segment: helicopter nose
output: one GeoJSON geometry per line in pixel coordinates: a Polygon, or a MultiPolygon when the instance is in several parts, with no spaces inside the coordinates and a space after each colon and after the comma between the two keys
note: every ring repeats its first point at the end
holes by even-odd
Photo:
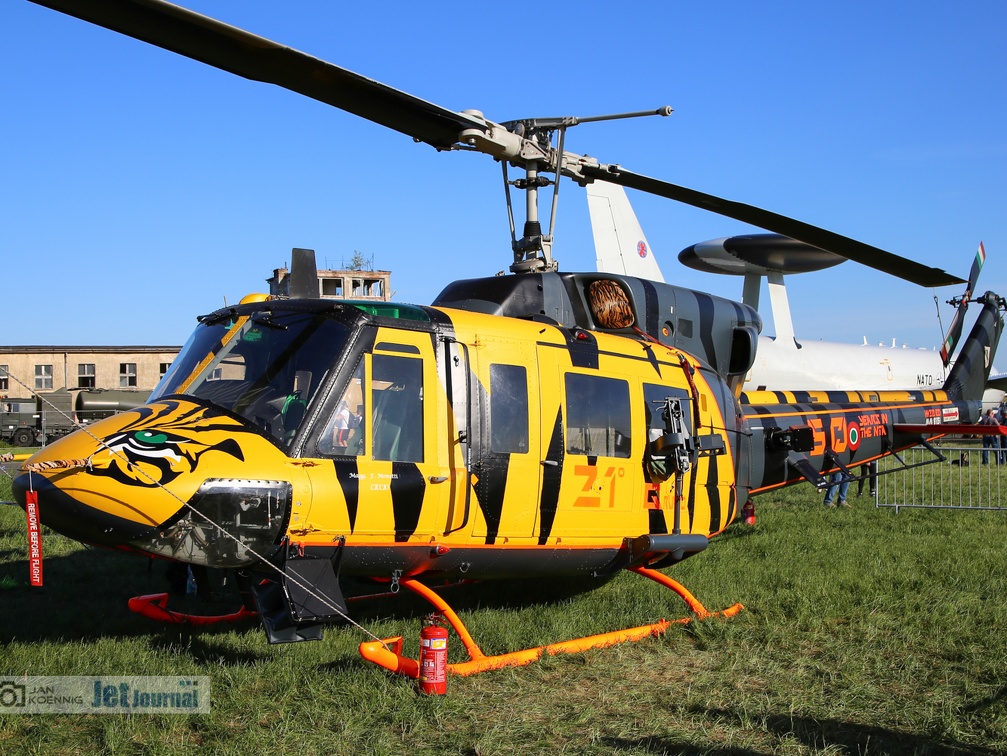
{"type": "Polygon", "coordinates": [[[253,427],[214,408],[173,398],[115,415],[54,441],[28,460],[13,485],[18,502],[24,507],[30,492],[37,498],[40,522],[73,539],[102,546],[126,547],[206,566],[238,566],[249,563],[273,546],[289,514],[294,480],[306,487],[302,468],[289,465],[287,456],[253,427]]]}
{"type": "Polygon", "coordinates": [[[36,497],[40,519],[43,524],[62,534],[75,540],[96,545],[115,547],[148,537],[156,530],[156,524],[143,517],[133,520],[115,515],[81,501],[69,490],[65,490],[43,476],[32,473],[25,473],[12,480],[12,488],[15,499],[22,508],[26,507],[29,493],[36,497]]]}

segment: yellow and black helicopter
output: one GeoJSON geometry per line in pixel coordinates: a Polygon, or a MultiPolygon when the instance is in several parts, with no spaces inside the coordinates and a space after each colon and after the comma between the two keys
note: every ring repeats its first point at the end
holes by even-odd
{"type": "MultiPolygon", "coordinates": [[[[700,552],[733,521],[750,496],[804,480],[821,487],[833,471],[852,479],[854,468],[978,421],[982,394],[1002,328],[1003,300],[990,292],[975,300],[982,309],[942,390],[886,392],[740,392],[754,357],[762,319],[749,306],[688,289],[615,274],[559,272],[537,214],[538,190],[567,176],[577,182],[611,181],[751,223],[927,286],[961,282],[944,272],[775,213],[708,195],[564,151],[565,130],[584,119],[534,119],[495,123],[476,111],[453,112],[326,62],[160,0],[32,0],[38,3],[248,78],[270,82],[374,121],[441,150],[464,149],[488,154],[503,164],[505,184],[527,191],[527,219],[520,240],[512,232],[513,274],[453,282],[428,306],[319,299],[313,252],[295,249],[288,299],[257,295],[199,318],[198,326],[146,404],[64,437],[31,457],[14,483],[15,496],[53,529],[78,540],[202,567],[236,569],[272,643],[318,638],[324,625],[348,616],[339,583],[349,577],[373,578],[420,593],[448,617],[472,658],[450,669],[464,674],[535,659],[543,648],[486,658],[442,597],[428,587],[432,580],[608,576],[626,568],[674,589],[701,615],[704,607],[660,569],[700,552]],[[525,170],[519,180],[507,180],[507,165],[525,170]]],[[[414,677],[418,666],[390,639],[361,645],[366,658],[414,677]]],[[[663,630],[661,623],[546,647],[560,652],[631,639],[663,630]]],[[[174,616],[161,603],[144,611],[174,616]]]]}

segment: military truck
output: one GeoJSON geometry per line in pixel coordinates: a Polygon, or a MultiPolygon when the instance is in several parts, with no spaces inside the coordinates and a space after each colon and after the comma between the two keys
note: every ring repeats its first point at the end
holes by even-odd
{"type": "Polygon", "coordinates": [[[61,389],[38,395],[39,422],[37,428],[41,439],[48,443],[69,433],[79,427],[122,411],[139,406],[145,402],[149,392],[132,390],[94,389],[61,389]]]}
{"type": "Polygon", "coordinates": [[[0,441],[22,447],[35,445],[38,435],[38,406],[35,398],[15,398],[5,397],[0,400],[0,441]]]}
{"type": "Polygon", "coordinates": [[[133,390],[89,389],[59,389],[51,392],[41,393],[30,399],[0,398],[0,440],[18,446],[32,446],[50,442],[73,431],[78,427],[143,404],[149,393],[133,390]]]}

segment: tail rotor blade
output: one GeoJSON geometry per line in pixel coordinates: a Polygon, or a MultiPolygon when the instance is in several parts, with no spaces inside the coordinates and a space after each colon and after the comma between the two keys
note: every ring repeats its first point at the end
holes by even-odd
{"type": "Polygon", "coordinates": [[[986,254],[983,242],[980,241],[975,258],[971,267],[968,284],[968,295],[970,296],[976,291],[976,287],[979,275],[985,261],[986,254]]]}
{"type": "Polygon", "coordinates": [[[981,241],[971,268],[967,287],[959,303],[940,352],[943,364],[945,368],[949,365],[952,356],[961,336],[963,329],[964,321],[969,302],[976,287],[979,275],[985,261],[986,255],[984,245],[981,241]]]}

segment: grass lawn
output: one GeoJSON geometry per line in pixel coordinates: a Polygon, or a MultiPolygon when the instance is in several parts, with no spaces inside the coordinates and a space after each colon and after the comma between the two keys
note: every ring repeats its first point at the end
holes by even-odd
{"type": "MultiPolygon", "coordinates": [[[[447,697],[417,695],[414,683],[362,662],[355,649],[367,636],[351,626],[331,627],[322,642],[270,647],[256,622],[199,631],[162,626],[127,612],[128,597],[165,589],[161,569],[145,560],[86,547],[45,531],[45,587],[27,587],[25,520],[21,509],[0,506],[0,680],[3,675],[207,675],[213,678],[210,715],[0,715],[0,753],[330,753],[810,754],[995,753],[1007,752],[1007,556],[1004,513],[875,509],[865,496],[852,509],[825,510],[809,485],[759,499],[755,527],[736,524],[701,554],[668,571],[713,610],[741,601],[747,609],[732,620],[716,619],[673,628],[663,637],[578,655],[547,658],[526,667],[449,680],[447,697]]],[[[487,654],[686,615],[683,602],[652,582],[626,572],[588,592],[569,594],[538,581],[454,589],[449,598],[487,654]]],[[[404,596],[357,606],[354,618],[378,637],[403,634],[413,655],[425,605],[404,596]]],[[[465,659],[461,643],[452,635],[452,661],[465,659]]],[[[0,501],[11,496],[0,479],[0,501]]]]}

